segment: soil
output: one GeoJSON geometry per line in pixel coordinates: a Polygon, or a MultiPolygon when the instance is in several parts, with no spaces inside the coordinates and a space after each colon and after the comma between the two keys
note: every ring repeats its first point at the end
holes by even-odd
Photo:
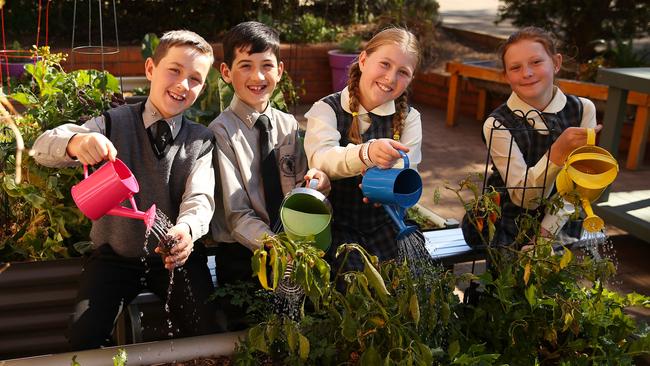
{"type": "Polygon", "coordinates": [[[220,356],[215,358],[204,358],[191,360],[189,361],[174,363],[156,364],[150,366],[229,366],[233,364],[231,357],[225,356],[220,356]]]}

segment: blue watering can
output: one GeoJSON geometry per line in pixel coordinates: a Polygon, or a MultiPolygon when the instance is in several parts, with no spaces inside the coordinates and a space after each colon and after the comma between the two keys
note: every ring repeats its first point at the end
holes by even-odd
{"type": "Polygon", "coordinates": [[[404,169],[398,169],[394,168],[386,169],[381,169],[377,167],[373,167],[367,170],[362,180],[362,189],[364,196],[368,198],[371,203],[381,203],[388,214],[395,223],[398,229],[397,240],[401,239],[416,231],[418,227],[413,225],[406,225],[404,218],[406,214],[406,209],[416,204],[420,199],[422,192],[422,180],[419,174],[416,170],[409,168],[409,160],[407,155],[400,150],[399,152],[404,162],[404,169]]]}

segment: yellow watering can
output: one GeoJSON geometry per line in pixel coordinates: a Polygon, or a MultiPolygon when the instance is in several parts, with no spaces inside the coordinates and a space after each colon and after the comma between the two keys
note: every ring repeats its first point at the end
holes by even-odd
{"type": "Polygon", "coordinates": [[[591,128],[587,130],[587,144],[574,150],[568,157],[562,169],[556,179],[556,187],[561,196],[577,205],[581,204],[587,217],[583,223],[583,228],[590,232],[600,231],[604,226],[604,221],[593,213],[591,205],[615,179],[618,173],[618,164],[615,158],[606,150],[595,145],[595,131],[591,128]],[[573,199],[569,194],[573,192],[577,193],[577,199],[573,199]]]}

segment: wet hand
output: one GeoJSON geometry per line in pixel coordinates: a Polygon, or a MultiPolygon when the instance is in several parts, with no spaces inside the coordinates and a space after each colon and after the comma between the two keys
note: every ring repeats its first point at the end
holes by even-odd
{"type": "Polygon", "coordinates": [[[102,134],[92,132],[94,133],[81,133],[72,137],[68,143],[67,150],[68,156],[75,157],[83,164],[88,165],[93,165],[103,161],[104,160],[115,161],[117,153],[116,149],[110,140],[102,134]]]}
{"type": "Polygon", "coordinates": [[[408,152],[409,148],[397,141],[387,138],[384,138],[373,141],[370,145],[368,153],[370,159],[377,167],[384,169],[391,168],[397,160],[401,158],[399,151],[408,152]]]}
{"type": "Polygon", "coordinates": [[[320,170],[315,168],[310,168],[304,177],[305,181],[307,182],[307,186],[309,186],[309,181],[312,179],[318,179],[318,184],[315,189],[322,193],[326,196],[328,195],[331,189],[331,184],[329,178],[325,173],[320,170]]]}
{"type": "MultiPolygon", "coordinates": [[[[180,223],[169,229],[167,235],[172,238],[174,244],[170,250],[168,255],[164,257],[164,265],[168,270],[172,270],[177,267],[183,266],[189,257],[193,250],[194,245],[191,236],[189,226],[183,223],[180,223]]],[[[155,251],[160,254],[162,251],[160,247],[156,247],[155,251]]]]}
{"type": "MultiPolygon", "coordinates": [[[[553,163],[559,166],[563,165],[570,153],[576,149],[587,144],[587,137],[588,135],[587,128],[577,127],[570,127],[562,132],[556,141],[552,144],[549,157],[553,163]]],[[[597,134],[601,130],[603,126],[599,124],[594,129],[597,134]]]]}

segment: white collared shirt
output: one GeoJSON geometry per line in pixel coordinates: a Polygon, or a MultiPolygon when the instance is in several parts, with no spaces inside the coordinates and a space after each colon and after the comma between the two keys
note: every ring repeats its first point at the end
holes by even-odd
{"type": "Polygon", "coordinates": [[[221,243],[240,243],[252,251],[259,248],[263,234],[273,235],[273,230],[269,226],[269,216],[265,202],[262,168],[262,162],[260,156],[259,131],[254,127],[258,117],[263,114],[269,117],[272,127],[269,132],[269,138],[277,157],[281,185],[284,196],[303,181],[307,170],[301,141],[297,137],[298,124],[293,116],[268,106],[261,114],[234,95],[231,104],[207,127],[215,134],[216,142],[214,164],[217,177],[216,212],[211,224],[213,239],[221,243]]]}
{"type": "MultiPolygon", "coordinates": [[[[555,180],[562,167],[548,160],[548,152],[533,166],[529,168],[526,163],[522,153],[516,143],[512,143],[512,152],[510,148],[511,134],[507,129],[493,129],[495,119],[489,116],[483,124],[483,133],[490,146],[491,159],[499,172],[509,187],[541,187],[544,183],[546,188],[543,197],[548,197],[554,186],[555,180]],[[548,172],[545,171],[548,163],[548,172]],[[546,183],[543,182],[546,175],[546,183]]],[[[527,121],[533,128],[546,129],[538,113],[527,113],[536,109],[525,102],[513,91],[506,104],[511,111],[520,111],[527,116],[527,121]]],[[[523,199],[523,206],[532,209],[537,208],[537,200],[540,196],[540,190],[534,189],[526,189],[524,197],[524,189],[509,189],[508,192],[513,203],[520,205],[523,199]]],[[[590,100],[579,97],[583,107],[583,112],[580,127],[596,128],[596,112],[594,104],[590,100]]],[[[554,86],[554,95],[548,106],[541,113],[557,113],[565,107],[567,99],[565,94],[558,88],[554,86]]],[[[547,214],[541,226],[553,233],[564,225],[565,220],[551,223],[556,219],[547,214]]],[[[566,212],[559,212],[555,217],[566,216],[571,213],[570,204],[566,203],[566,212]]],[[[536,131],[541,134],[547,134],[547,131],[536,131]]]]}
{"type": "MultiPolygon", "coordinates": [[[[185,223],[190,228],[193,242],[208,232],[210,219],[214,210],[214,187],[215,181],[212,166],[212,159],[211,154],[207,154],[198,159],[187,179],[177,218],[176,224],[185,223]]],[[[97,132],[105,135],[105,120],[103,115],[89,119],[81,126],[74,124],[64,124],[45,132],[38,137],[33,146],[35,160],[41,165],[58,168],[79,165],[78,160],[71,158],[66,152],[69,141],[73,136],[79,133],[86,133],[97,132]]],[[[148,98],[142,115],[145,129],[161,119],[161,115],[148,98]]],[[[174,139],[178,134],[181,128],[183,115],[179,114],[165,120],[170,126],[174,139]]]]}
{"type": "MultiPolygon", "coordinates": [[[[359,175],[366,166],[360,158],[359,153],[362,145],[350,143],[346,146],[340,146],[341,135],[337,128],[337,122],[334,110],[326,103],[318,100],[305,115],[307,119],[307,129],[305,137],[305,150],[310,167],[317,168],[323,171],[333,180],[359,175]]],[[[403,129],[399,141],[410,149],[408,155],[412,169],[416,169],[422,158],[421,153],[422,134],[420,114],[415,108],[411,108],[405,120],[403,129]]],[[[367,110],[360,105],[358,111],[360,134],[365,133],[370,126],[370,117],[367,110]]],[[[395,104],[392,100],[372,109],[371,113],[381,116],[387,116],[395,113],[395,104]]],[[[341,105],[346,112],[351,113],[349,109],[349,92],[347,87],[341,92],[341,105]]],[[[396,166],[402,166],[402,161],[398,160],[396,166]]]]}

